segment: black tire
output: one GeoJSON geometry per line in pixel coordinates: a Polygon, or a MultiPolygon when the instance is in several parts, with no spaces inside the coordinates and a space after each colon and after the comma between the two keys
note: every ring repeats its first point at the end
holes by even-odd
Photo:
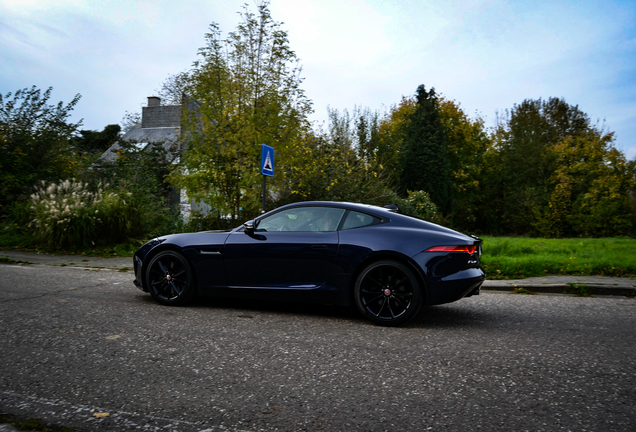
{"type": "Polygon", "coordinates": [[[147,269],[146,276],[147,287],[149,292],[155,300],[164,305],[183,305],[193,300],[196,296],[196,285],[193,272],[191,267],[187,260],[180,254],[174,251],[165,251],[159,253],[153,257],[147,269]]]}
{"type": "Polygon", "coordinates": [[[387,326],[395,326],[405,323],[417,314],[423,302],[423,293],[420,281],[412,270],[408,266],[396,261],[384,260],[369,264],[358,276],[354,289],[355,302],[363,316],[376,324],[387,326]]]}

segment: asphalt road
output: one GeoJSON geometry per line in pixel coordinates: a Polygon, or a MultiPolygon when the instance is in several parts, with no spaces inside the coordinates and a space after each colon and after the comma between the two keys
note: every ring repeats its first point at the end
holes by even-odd
{"type": "Polygon", "coordinates": [[[538,431],[636,431],[636,336],[636,300],[623,297],[584,298],[560,295],[526,296],[488,292],[447,305],[424,309],[414,321],[401,328],[382,328],[368,323],[349,310],[311,306],[203,300],[188,308],[161,307],[132,285],[132,272],[64,267],[2,265],[0,287],[0,412],[88,431],[125,430],[159,431],[315,431],[533,430],[538,431]],[[96,413],[110,413],[101,419],[92,416],[96,413]]]}

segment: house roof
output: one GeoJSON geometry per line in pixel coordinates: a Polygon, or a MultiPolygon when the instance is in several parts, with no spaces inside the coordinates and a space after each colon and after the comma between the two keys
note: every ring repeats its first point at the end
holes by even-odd
{"type": "MultiPolygon", "coordinates": [[[[170,156],[171,161],[177,154],[177,152],[180,135],[181,127],[142,128],[141,125],[135,125],[121,137],[120,141],[130,142],[138,145],[140,149],[144,149],[148,143],[162,143],[163,147],[170,156]]],[[[117,159],[117,151],[123,148],[118,141],[102,154],[101,159],[107,162],[112,162],[117,159]]]]}
{"type": "Polygon", "coordinates": [[[135,125],[124,134],[119,141],[114,144],[101,155],[101,161],[110,162],[117,160],[117,153],[122,147],[119,142],[130,142],[135,144],[141,149],[145,148],[148,143],[162,143],[163,147],[167,152],[170,161],[174,160],[178,153],[181,130],[180,118],[181,114],[181,105],[175,105],[164,106],[158,105],[151,106],[150,102],[148,107],[143,107],[142,112],[142,120],[140,125],[135,125]]]}

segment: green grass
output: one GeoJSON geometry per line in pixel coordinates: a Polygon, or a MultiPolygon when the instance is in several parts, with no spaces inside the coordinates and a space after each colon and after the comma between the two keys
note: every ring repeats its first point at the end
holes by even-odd
{"type": "MultiPolygon", "coordinates": [[[[483,241],[482,265],[489,279],[517,279],[535,276],[556,275],[596,275],[636,277],[636,238],[585,238],[555,239],[512,237],[494,237],[484,236],[483,241]]],[[[13,249],[28,250],[56,254],[95,256],[104,257],[132,257],[139,245],[121,244],[111,246],[69,250],[51,250],[37,245],[33,237],[21,233],[4,226],[0,231],[0,249],[13,249]]]]}
{"type": "Polygon", "coordinates": [[[99,246],[70,249],[54,249],[38,243],[34,236],[20,232],[9,226],[0,227],[0,250],[5,249],[13,250],[30,251],[52,254],[86,256],[109,257],[132,257],[135,251],[138,249],[139,245],[126,243],[106,246],[99,246]]]}
{"type": "Polygon", "coordinates": [[[528,238],[498,237],[483,237],[483,248],[482,265],[489,279],[515,279],[535,276],[556,275],[586,275],[627,276],[636,277],[636,239],[628,238],[582,238],[560,239],[528,238]]]}
{"type": "Polygon", "coordinates": [[[36,238],[32,235],[23,233],[19,228],[12,224],[7,224],[5,225],[0,225],[0,247],[11,249],[16,248],[31,248],[36,246],[36,238]]]}
{"type": "Polygon", "coordinates": [[[7,256],[0,256],[0,263],[7,264],[32,264],[31,262],[27,261],[19,260],[15,260],[7,256]]]}

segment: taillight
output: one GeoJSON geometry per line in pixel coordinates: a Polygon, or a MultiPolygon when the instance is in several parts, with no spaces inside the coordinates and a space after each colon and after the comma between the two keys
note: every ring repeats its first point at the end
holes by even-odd
{"type": "Polygon", "coordinates": [[[477,245],[456,245],[454,246],[437,246],[431,247],[425,250],[425,252],[464,252],[472,255],[477,249],[477,245]]]}

